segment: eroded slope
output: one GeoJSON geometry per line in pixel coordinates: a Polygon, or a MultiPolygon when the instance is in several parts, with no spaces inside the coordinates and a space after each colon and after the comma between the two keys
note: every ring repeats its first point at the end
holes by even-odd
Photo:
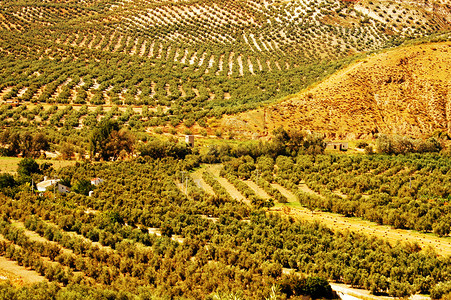
{"type": "Polygon", "coordinates": [[[417,135],[430,134],[437,130],[451,132],[451,42],[418,45],[402,48],[372,56],[338,72],[323,82],[284,101],[267,107],[224,119],[222,124],[227,128],[243,132],[264,135],[281,125],[287,128],[295,128],[325,132],[331,137],[343,138],[364,137],[378,132],[417,135]]]}

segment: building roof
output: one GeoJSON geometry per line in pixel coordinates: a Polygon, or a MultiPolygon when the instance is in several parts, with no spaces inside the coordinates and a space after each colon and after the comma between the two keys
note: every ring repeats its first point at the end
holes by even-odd
{"type": "Polygon", "coordinates": [[[91,182],[92,185],[96,185],[100,184],[104,182],[105,181],[101,178],[95,177],[97,178],[92,178],[90,182],[91,182]]]}

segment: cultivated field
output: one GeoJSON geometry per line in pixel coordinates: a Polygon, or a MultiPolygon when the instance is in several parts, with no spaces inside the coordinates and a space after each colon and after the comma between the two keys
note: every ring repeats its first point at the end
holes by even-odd
{"type": "MultiPolygon", "coordinates": [[[[272,185],[278,190],[288,199],[288,203],[278,203],[275,207],[270,209],[270,211],[275,211],[287,216],[292,216],[304,220],[313,221],[317,221],[334,230],[341,231],[350,231],[380,238],[390,242],[394,246],[398,243],[407,243],[418,244],[425,252],[430,248],[441,255],[446,256],[451,255],[451,237],[439,237],[433,234],[420,232],[411,230],[396,229],[390,226],[377,224],[377,223],[353,217],[353,218],[334,213],[330,213],[317,210],[311,210],[303,206],[292,192],[280,185],[276,183],[272,185]]],[[[240,200],[244,198],[241,194],[235,194],[238,192],[234,186],[224,178],[215,177],[218,181],[230,195],[234,199],[240,200]]],[[[262,198],[269,198],[270,196],[252,180],[243,181],[262,198]]],[[[208,166],[208,165],[198,170],[194,173],[190,174],[193,179],[201,172],[209,172],[216,173],[218,177],[221,165],[208,166]]],[[[300,191],[309,193],[316,196],[320,195],[304,185],[299,186],[300,191]]],[[[206,184],[201,186],[206,192],[210,190],[210,186],[206,184]]]]}
{"type": "Polygon", "coordinates": [[[29,285],[41,282],[46,281],[45,277],[41,276],[36,272],[19,265],[15,262],[8,259],[0,255],[0,281],[9,281],[13,284],[18,286],[29,285]]]}
{"type": "Polygon", "coordinates": [[[450,212],[438,194],[449,193],[449,177],[443,174],[450,159],[436,154],[423,154],[414,156],[312,155],[297,155],[295,162],[292,157],[280,155],[273,159],[269,155],[229,157],[222,163],[200,163],[200,156],[187,154],[186,159],[140,157],[132,161],[104,163],[82,163],[52,171],[51,177],[64,177],[76,187],[82,180],[98,176],[104,179],[91,196],[73,192],[63,195],[38,195],[19,190],[13,198],[1,196],[0,254],[21,266],[18,270],[13,264],[0,264],[10,278],[20,278],[20,286],[41,278],[60,284],[64,293],[73,292],[73,282],[94,293],[102,293],[112,287],[130,298],[147,291],[164,297],[182,294],[193,300],[222,295],[224,286],[230,288],[228,295],[244,293],[243,299],[264,297],[274,292],[281,297],[290,290],[271,291],[273,284],[281,284],[294,276],[320,278],[398,297],[418,293],[434,293],[440,287],[439,282],[450,280],[446,272],[451,247],[445,223],[450,212]],[[416,172],[413,180],[405,180],[409,169],[415,165],[416,172]],[[380,214],[389,217],[376,223],[363,220],[376,218],[380,214]],[[23,279],[31,270],[37,271],[35,279],[23,279]],[[410,198],[403,196],[410,184],[413,188],[410,198]],[[423,201],[424,191],[436,199],[423,201]],[[428,223],[430,212],[440,216],[428,223]],[[412,273],[411,264],[415,264],[417,273],[412,273]],[[368,197],[360,197],[356,192],[365,193],[368,197]],[[432,181],[440,182],[440,187],[432,185],[432,181]],[[345,187],[355,183],[353,191],[345,187]],[[426,285],[424,273],[430,276],[426,285]]]}
{"type": "MultiPolygon", "coordinates": [[[[17,170],[18,165],[22,158],[10,157],[0,157],[0,172],[5,173],[15,174],[17,170]]],[[[52,165],[54,169],[58,169],[63,167],[70,166],[75,164],[75,161],[55,160],[50,160],[38,159],[35,161],[39,164],[48,163],[52,164],[52,165]]]]}
{"type": "MultiPolygon", "coordinates": [[[[38,1],[34,4],[17,1],[1,2],[0,29],[2,33],[0,41],[2,72],[0,79],[0,101],[65,105],[130,106],[142,108],[144,113],[130,114],[123,120],[134,126],[139,119],[148,127],[169,125],[189,128],[196,124],[205,127],[206,118],[217,117],[254,108],[261,103],[271,102],[300,90],[332,73],[347,63],[352,55],[396,46],[406,39],[423,38],[449,30],[449,6],[439,2],[429,3],[375,1],[347,2],[336,0],[292,1],[216,1],[210,0],[170,3],[166,1],[102,1],[89,2],[65,1],[49,4],[38,1]]],[[[22,117],[40,125],[51,123],[61,127],[68,116],[62,110],[54,116],[43,107],[41,112],[44,116],[34,117],[28,112],[24,112],[22,117]]],[[[69,126],[83,125],[83,115],[71,113],[69,126]]],[[[8,122],[10,118],[15,116],[2,116],[2,122],[8,122]]]]}
{"type": "Polygon", "coordinates": [[[437,299],[451,291],[451,238],[451,160],[442,149],[450,132],[449,76],[451,7],[446,1],[374,0],[351,1],[333,0],[122,0],[0,0],[0,146],[3,155],[38,158],[44,150],[60,153],[62,158],[91,158],[78,161],[37,159],[38,164],[51,163],[53,168],[42,170],[31,168],[16,176],[19,158],[0,157],[0,290],[10,298],[32,298],[35,294],[47,299],[288,299],[292,296],[333,299],[330,281],[393,297],[428,294],[437,299]],[[332,139],[359,138],[374,144],[374,134],[388,131],[420,137],[424,139],[381,136],[390,155],[324,152],[324,136],[311,131],[323,131],[332,139]],[[60,179],[72,189],[67,193],[34,193],[28,182],[42,180],[44,175],[60,179]],[[196,135],[194,148],[181,141],[182,135],[196,135]],[[276,129],[270,139],[240,141],[241,137],[269,136],[276,129]],[[97,176],[104,181],[94,187],[89,180],[97,176]]]}

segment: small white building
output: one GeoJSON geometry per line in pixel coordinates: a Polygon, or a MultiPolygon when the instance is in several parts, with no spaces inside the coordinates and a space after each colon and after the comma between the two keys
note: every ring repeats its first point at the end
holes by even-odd
{"type": "Polygon", "coordinates": [[[70,188],[60,183],[59,184],[60,179],[52,179],[50,180],[45,180],[41,182],[37,183],[37,190],[41,192],[49,191],[53,191],[55,190],[59,192],[60,193],[66,193],[70,192],[70,188]]]}
{"type": "Polygon", "coordinates": [[[185,137],[185,141],[190,147],[194,147],[194,135],[186,135],[185,137]]]}
{"type": "Polygon", "coordinates": [[[103,181],[104,183],[104,180],[100,178],[95,177],[97,178],[92,178],[91,180],[91,184],[96,186],[102,183],[103,181]]]}
{"type": "Polygon", "coordinates": [[[327,142],[326,145],[326,150],[334,150],[347,151],[349,147],[347,142],[327,142]]]}

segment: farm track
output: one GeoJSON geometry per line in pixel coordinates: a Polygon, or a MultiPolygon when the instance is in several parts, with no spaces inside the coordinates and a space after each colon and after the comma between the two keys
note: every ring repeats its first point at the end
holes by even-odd
{"type": "Polygon", "coordinates": [[[309,188],[306,183],[300,183],[299,186],[298,186],[301,191],[304,192],[321,197],[325,197],[320,194],[309,188]]]}
{"type": "Polygon", "coordinates": [[[205,170],[204,168],[201,168],[192,173],[190,173],[190,175],[196,184],[201,188],[207,193],[211,195],[215,195],[215,193],[211,186],[206,183],[202,177],[202,175],[205,170]]]}
{"type": "Polygon", "coordinates": [[[256,195],[264,199],[270,199],[271,197],[267,192],[257,185],[254,181],[250,180],[246,180],[244,181],[256,194],[256,195]]]}
{"type": "MultiPolygon", "coordinates": [[[[332,289],[338,293],[340,299],[347,300],[355,300],[359,299],[370,300],[393,300],[398,298],[386,296],[379,296],[371,294],[370,291],[350,287],[344,284],[330,283],[332,289]]],[[[408,299],[415,300],[428,300],[431,298],[424,296],[416,295],[408,299]]]]}
{"type": "MultiPolygon", "coordinates": [[[[299,206],[293,207],[288,204],[286,205],[280,204],[280,206],[289,207],[288,214],[293,214],[302,219],[318,221],[332,229],[341,231],[346,230],[365,234],[369,236],[373,236],[387,240],[393,245],[399,242],[404,242],[417,243],[423,249],[430,247],[442,256],[451,255],[451,238],[442,238],[432,234],[427,234],[411,230],[395,229],[390,226],[383,225],[357,218],[351,218],[338,214],[317,211],[313,212],[305,208],[299,206]]],[[[271,184],[276,188],[291,202],[292,197],[295,195],[283,187],[277,184],[271,184]]],[[[304,183],[299,185],[299,189],[304,192],[321,197],[323,196],[312,190],[304,183]]]]}
{"type": "Polygon", "coordinates": [[[246,202],[244,203],[250,204],[250,201],[243,196],[236,188],[236,187],[231,184],[228,180],[224,178],[219,175],[222,165],[218,164],[216,165],[211,165],[206,168],[206,171],[211,173],[220,184],[225,188],[232,198],[237,199],[235,200],[246,202]]]}
{"type": "Polygon", "coordinates": [[[42,243],[48,243],[60,246],[63,253],[69,254],[73,255],[74,253],[72,250],[61,246],[58,242],[52,241],[49,240],[44,237],[41,236],[37,233],[33,231],[26,229],[23,223],[19,221],[15,221],[11,223],[14,227],[15,227],[23,230],[25,235],[32,241],[34,241],[42,243]]]}
{"type": "MultiPolygon", "coordinates": [[[[13,274],[13,278],[18,276],[20,280],[23,276],[30,284],[33,283],[45,281],[48,280],[36,272],[30,269],[18,265],[16,261],[11,261],[7,260],[11,263],[4,262],[3,266],[5,271],[13,274]],[[31,271],[32,273],[26,272],[31,271]]],[[[20,222],[13,222],[12,226],[23,230],[25,235],[32,241],[43,243],[49,243],[60,246],[63,253],[70,254],[74,254],[71,250],[61,247],[57,242],[53,242],[41,237],[37,234],[31,231],[26,230],[20,222]]],[[[58,262],[52,260],[48,257],[41,257],[44,262],[54,266],[58,265],[58,262]]],[[[0,240],[12,242],[5,239],[3,235],[0,235],[0,240]]],[[[14,243],[11,244],[18,248],[23,248],[14,243]]],[[[7,258],[0,256],[3,260],[7,258]]],[[[0,274],[2,269],[0,265],[0,274]]]]}
{"type": "Polygon", "coordinates": [[[297,197],[290,191],[284,187],[277,183],[272,183],[271,186],[276,189],[279,190],[280,193],[287,198],[288,202],[295,202],[297,201],[297,197]]]}
{"type": "MultiPolygon", "coordinates": [[[[438,28],[434,19],[443,19],[431,12],[431,19],[421,20],[414,3],[405,8],[402,0],[399,8],[390,3],[383,3],[382,9],[366,2],[359,5],[364,9],[354,9],[354,5],[343,5],[340,0],[308,2],[298,1],[267,1],[263,3],[254,0],[205,2],[181,1],[120,1],[110,7],[93,6],[93,10],[84,10],[84,5],[95,1],[65,1],[34,7],[31,3],[19,2],[1,14],[2,26],[12,34],[2,30],[0,41],[0,56],[4,64],[0,100],[19,100],[29,106],[3,105],[4,128],[16,126],[20,122],[29,122],[38,129],[53,126],[58,130],[69,126],[70,131],[86,130],[107,115],[127,126],[146,124],[144,131],[151,131],[150,127],[184,129],[182,124],[193,117],[198,123],[191,128],[197,131],[202,120],[258,107],[262,103],[269,103],[310,86],[349,62],[336,61],[358,53],[384,49],[403,42],[406,37],[426,37],[438,28]],[[88,104],[79,115],[76,110],[61,112],[68,105],[60,105],[56,111],[31,113],[29,100],[36,100],[49,109],[52,102],[63,104],[88,104]],[[108,114],[105,104],[117,109],[117,113],[108,114]],[[97,105],[102,112],[89,114],[97,105]],[[396,19],[402,17],[400,23],[391,17],[391,10],[396,19]],[[180,124],[167,124],[168,118],[180,124]],[[16,17],[20,25],[10,24],[16,17]],[[412,19],[412,27],[403,22],[412,19]],[[142,106],[141,113],[133,109],[142,106]],[[37,32],[35,37],[28,32],[37,32]]],[[[279,184],[272,184],[271,195],[287,196],[289,204],[279,204],[272,210],[299,218],[318,221],[335,230],[347,230],[386,239],[393,243],[415,240],[411,231],[400,231],[360,220],[321,212],[313,213],[300,206],[294,194],[279,184]]],[[[245,197],[251,191],[230,177],[230,181],[220,177],[216,166],[203,167],[197,178],[192,176],[207,193],[214,194],[213,189],[201,177],[205,170],[210,173],[206,177],[218,193],[249,203],[245,197]]],[[[172,183],[168,189],[172,192],[167,198],[162,192],[158,198],[173,206],[176,193],[184,201],[182,183],[178,183],[178,190],[172,183]]],[[[442,240],[430,235],[431,241],[425,240],[421,234],[417,239],[422,247],[433,247],[440,253],[442,240]]],[[[178,219],[159,213],[156,204],[149,208],[155,217],[173,223],[178,219]]],[[[245,183],[265,199],[272,198],[252,181],[245,183]]],[[[48,242],[35,232],[24,229],[25,234],[31,241],[48,242]]],[[[122,199],[108,199],[106,204],[115,204],[122,208],[122,199]]],[[[299,186],[304,192],[318,195],[306,186],[299,186]]],[[[24,228],[24,223],[14,221],[15,228],[24,228]]],[[[59,217],[60,210],[51,210],[52,217],[59,217]]],[[[116,185],[134,188],[125,181],[116,185]]],[[[68,231],[75,239],[83,236],[68,231]]],[[[175,241],[184,242],[180,237],[172,236],[175,241]]],[[[209,127],[207,135],[217,128],[209,127]]],[[[95,201],[96,195],[85,200],[95,201]]],[[[313,229],[312,236],[321,233],[313,229]]],[[[168,211],[177,213],[179,207],[168,211]]],[[[110,209],[104,205],[105,215],[110,209]]],[[[144,223],[158,226],[158,222],[144,223]]],[[[210,200],[202,194],[200,199],[210,200]]],[[[121,229],[131,229],[127,224],[121,229]]],[[[168,180],[163,174],[159,179],[168,180]]]]}

